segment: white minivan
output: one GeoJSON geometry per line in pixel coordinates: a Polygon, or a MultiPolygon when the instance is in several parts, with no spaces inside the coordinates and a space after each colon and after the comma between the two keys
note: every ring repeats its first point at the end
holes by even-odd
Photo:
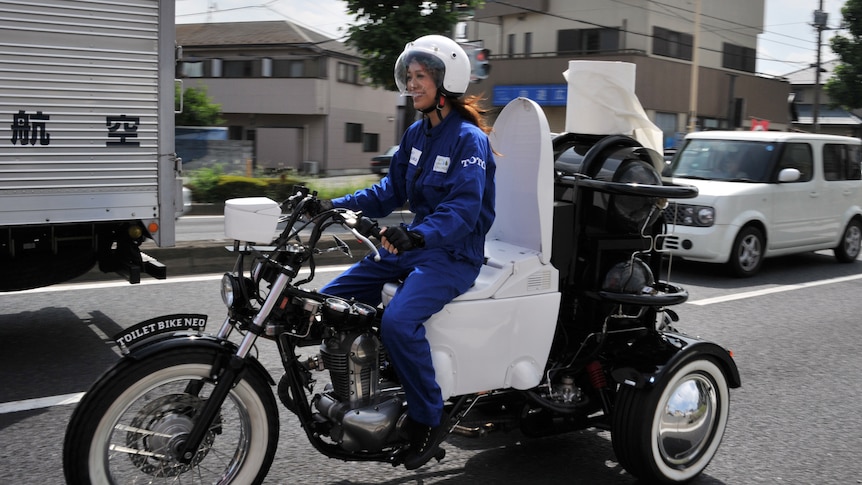
{"type": "Polygon", "coordinates": [[[696,186],[700,192],[696,198],[677,200],[665,210],[669,233],[664,242],[665,249],[682,258],[696,261],[726,263],[734,275],[744,277],[757,273],[766,257],[826,249],[832,249],[840,262],[854,262],[859,254],[862,240],[862,187],[860,138],[789,132],[755,131],[706,131],[687,135],[683,145],[664,172],[675,183],[696,186]]]}

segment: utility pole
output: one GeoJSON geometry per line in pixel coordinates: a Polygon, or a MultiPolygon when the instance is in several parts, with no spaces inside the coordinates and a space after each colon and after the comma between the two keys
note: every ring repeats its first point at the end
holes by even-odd
{"type": "Polygon", "coordinates": [[[699,67],[699,43],[701,19],[701,0],[696,0],[696,9],[694,23],[691,72],[690,85],[689,115],[687,132],[691,133],[695,131],[697,119],[698,83],[699,67]]]}
{"type": "Polygon", "coordinates": [[[820,94],[821,52],[822,32],[826,29],[828,17],[828,13],[823,11],[823,0],[819,0],[819,8],[814,13],[814,26],[817,30],[816,56],[815,73],[814,100],[812,111],[812,121],[814,133],[819,133],[819,120],[820,94]]]}

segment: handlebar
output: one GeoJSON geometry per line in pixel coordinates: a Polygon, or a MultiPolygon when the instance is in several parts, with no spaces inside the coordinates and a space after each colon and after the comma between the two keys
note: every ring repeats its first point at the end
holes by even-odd
{"type": "MultiPolygon", "coordinates": [[[[356,238],[373,252],[375,261],[380,261],[380,254],[375,244],[371,241],[371,237],[377,238],[379,231],[379,227],[376,221],[351,210],[342,208],[335,208],[315,215],[299,229],[304,228],[311,222],[315,223],[312,233],[309,239],[309,246],[315,246],[325,228],[334,223],[338,223],[350,231],[356,238]]],[[[283,209],[291,213],[285,217],[287,226],[281,236],[277,239],[276,246],[298,236],[298,231],[293,231],[293,226],[299,221],[301,216],[306,212],[306,207],[317,202],[317,192],[310,191],[307,187],[299,185],[293,187],[293,194],[280,204],[283,209]]]]}
{"type": "Polygon", "coordinates": [[[341,213],[342,223],[357,239],[368,247],[374,254],[374,261],[379,262],[381,257],[377,248],[370,238],[372,236],[376,237],[379,233],[379,228],[377,222],[371,219],[348,210],[341,213]]]}

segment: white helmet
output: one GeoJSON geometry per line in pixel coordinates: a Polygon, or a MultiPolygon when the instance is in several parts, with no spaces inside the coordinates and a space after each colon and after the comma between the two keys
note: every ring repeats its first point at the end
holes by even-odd
{"type": "Polygon", "coordinates": [[[469,84],[471,68],[469,59],[463,48],[456,41],[440,35],[427,35],[407,44],[397,60],[394,71],[396,84],[400,93],[404,95],[409,95],[406,84],[407,67],[412,61],[417,60],[424,65],[431,73],[441,93],[447,96],[458,97],[465,93],[469,84]]]}

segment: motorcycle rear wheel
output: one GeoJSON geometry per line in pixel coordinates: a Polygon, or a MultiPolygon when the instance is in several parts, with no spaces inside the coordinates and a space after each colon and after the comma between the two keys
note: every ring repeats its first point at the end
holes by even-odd
{"type": "Polygon", "coordinates": [[[68,483],[108,484],[177,482],[182,483],[256,484],[262,482],[272,464],[278,439],[278,412],[273,394],[264,378],[248,371],[230,392],[204,441],[190,464],[179,463],[172,448],[191,429],[193,417],[214,387],[209,378],[215,356],[212,351],[182,348],[160,353],[141,361],[123,360],[101,378],[85,396],[75,410],[67,428],[63,452],[64,472],[68,483]],[[199,392],[193,391],[203,383],[199,392]]]}
{"type": "Polygon", "coordinates": [[[623,385],[619,393],[612,424],[612,444],[620,465],[633,475],[650,483],[681,483],[691,480],[702,472],[715,456],[725,431],[729,409],[729,387],[725,376],[718,364],[709,358],[695,353],[650,388],[640,389],[623,385]]]}

